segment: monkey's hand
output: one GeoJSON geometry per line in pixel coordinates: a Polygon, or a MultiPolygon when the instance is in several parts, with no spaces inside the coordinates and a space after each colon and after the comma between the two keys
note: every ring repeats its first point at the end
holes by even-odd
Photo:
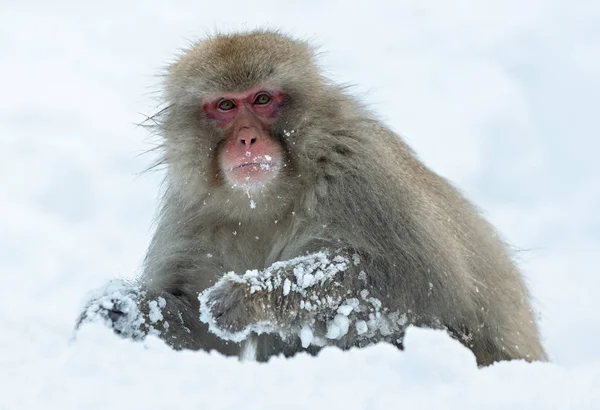
{"type": "Polygon", "coordinates": [[[208,325],[211,332],[223,339],[238,342],[245,340],[251,332],[260,333],[273,331],[273,325],[269,319],[269,307],[265,305],[265,292],[258,291],[250,286],[247,276],[252,272],[257,273],[257,271],[248,271],[245,275],[239,276],[232,272],[228,273],[213,286],[201,293],[199,297],[200,305],[200,320],[208,325]]]}
{"type": "Polygon", "coordinates": [[[109,282],[103,287],[90,293],[84,309],[77,321],[76,328],[79,328],[83,323],[94,322],[99,322],[103,323],[114,330],[118,334],[125,338],[130,338],[135,340],[143,338],[146,332],[141,328],[145,321],[144,316],[139,308],[140,300],[143,296],[141,290],[135,286],[119,280],[114,280],[109,282]]]}
{"type": "Polygon", "coordinates": [[[298,334],[308,323],[314,324],[317,317],[334,319],[346,293],[343,275],[351,265],[350,260],[341,254],[331,255],[327,252],[320,252],[286,261],[276,263],[263,271],[251,270],[242,275],[238,275],[232,272],[228,273],[212,287],[207,289],[199,296],[200,306],[200,320],[209,325],[210,331],[223,339],[239,342],[243,340],[252,332],[259,334],[263,333],[298,334]]]}

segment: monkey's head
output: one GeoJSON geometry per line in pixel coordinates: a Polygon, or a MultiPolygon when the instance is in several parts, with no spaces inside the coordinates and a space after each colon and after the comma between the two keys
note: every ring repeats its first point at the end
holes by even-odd
{"type": "Polygon", "coordinates": [[[165,139],[165,161],[169,167],[170,185],[176,184],[190,199],[208,194],[220,197],[230,203],[244,197],[246,209],[249,194],[260,196],[276,195],[280,199],[299,172],[294,157],[295,143],[290,138],[305,122],[310,121],[310,107],[324,96],[324,81],[314,61],[313,50],[304,42],[294,40],[275,32],[256,31],[242,34],[222,35],[201,41],[183,54],[169,69],[166,80],[166,109],[162,129],[165,139]]]}

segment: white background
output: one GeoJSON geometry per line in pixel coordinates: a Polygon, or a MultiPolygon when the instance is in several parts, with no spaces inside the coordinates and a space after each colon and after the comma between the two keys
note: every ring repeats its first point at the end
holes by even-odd
{"type": "MultiPolygon", "coordinates": [[[[296,386],[308,405],[320,406],[315,388],[337,393],[346,408],[387,408],[381,394],[391,382],[398,397],[407,397],[408,391],[423,403],[443,402],[444,390],[425,376],[423,385],[429,393],[421,397],[412,388],[398,390],[415,372],[445,366],[460,373],[469,369],[471,381],[452,391],[465,408],[491,396],[460,393],[491,376],[490,386],[512,381],[531,393],[531,383],[541,379],[540,389],[558,399],[573,395],[592,409],[600,391],[600,268],[595,258],[600,254],[600,131],[598,110],[600,97],[600,2],[591,0],[405,1],[186,1],[170,2],[148,1],[0,1],[0,387],[0,409],[45,408],[120,408],[143,402],[140,408],[154,408],[161,378],[169,378],[168,391],[187,404],[203,403],[206,408],[238,408],[235,400],[247,407],[269,408],[262,396],[293,388],[278,371],[311,381],[296,386]],[[327,352],[321,360],[304,357],[263,366],[241,364],[202,353],[175,353],[153,340],[147,348],[120,340],[96,326],[74,343],[68,342],[84,293],[111,278],[137,275],[151,232],[162,173],[141,173],[153,160],[151,135],[135,125],[157,109],[162,71],[179,50],[207,33],[261,27],[279,28],[322,47],[321,63],[330,78],[355,85],[353,92],[363,97],[375,112],[414,147],[426,164],[451,180],[474,201],[513,246],[531,288],[552,365],[506,364],[495,369],[477,372],[467,358],[457,362],[435,354],[428,363],[401,368],[411,354],[387,350],[384,346],[361,352],[327,352]],[[344,395],[358,388],[330,381],[345,378],[348,368],[365,375],[364,401],[344,402],[344,395]],[[250,395],[230,393],[224,402],[211,382],[246,386],[250,395]],[[135,369],[130,378],[118,379],[119,365],[135,369]],[[256,367],[271,385],[267,386],[254,379],[256,367]],[[553,385],[569,386],[570,379],[577,388],[558,391],[553,385]],[[314,379],[315,375],[331,370],[332,378],[314,379]],[[399,366],[391,376],[388,361],[399,366]],[[553,370],[562,376],[548,382],[553,370]],[[144,381],[153,370],[155,379],[144,381]]],[[[431,342],[439,335],[416,331],[415,337],[431,342]]],[[[466,353],[443,338],[455,358],[466,353]]],[[[497,397],[489,402],[503,408],[497,397]]],[[[514,402],[527,403],[517,394],[514,402]]]]}

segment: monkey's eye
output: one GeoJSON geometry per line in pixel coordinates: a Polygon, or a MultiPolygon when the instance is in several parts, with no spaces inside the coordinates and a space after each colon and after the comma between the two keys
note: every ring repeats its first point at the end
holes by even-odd
{"type": "Polygon", "coordinates": [[[236,107],[235,106],[234,102],[231,100],[227,100],[227,99],[220,102],[219,101],[218,108],[222,111],[227,111],[231,110],[236,107]]]}
{"type": "Polygon", "coordinates": [[[271,97],[269,94],[262,92],[264,93],[260,93],[255,97],[254,104],[259,105],[265,105],[271,102],[271,97]]]}

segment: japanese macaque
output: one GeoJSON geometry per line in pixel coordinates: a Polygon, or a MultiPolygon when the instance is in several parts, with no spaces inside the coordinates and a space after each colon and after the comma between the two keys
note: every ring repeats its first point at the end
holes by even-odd
{"type": "Polygon", "coordinates": [[[166,166],[166,188],[158,224],[145,260],[143,274],[134,284],[112,283],[90,300],[78,323],[100,318],[123,336],[137,339],[155,333],[176,349],[214,349],[228,355],[251,356],[262,361],[279,354],[290,355],[300,351],[317,352],[321,347],[331,345],[347,348],[385,341],[402,348],[403,331],[410,325],[443,329],[473,351],[479,366],[509,359],[546,360],[525,284],[504,243],[470,203],[445,180],[424,166],[402,139],[379,121],[354,97],[324,77],[317,66],[313,49],[306,43],[269,30],[210,37],[190,48],[169,68],[165,83],[165,109],[152,118],[163,140],[161,163],[166,166]]]}

